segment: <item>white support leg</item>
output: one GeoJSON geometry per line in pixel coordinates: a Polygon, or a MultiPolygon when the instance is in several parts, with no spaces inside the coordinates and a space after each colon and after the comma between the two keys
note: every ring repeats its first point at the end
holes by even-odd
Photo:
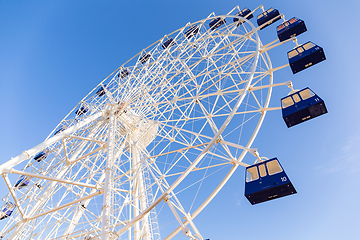
{"type": "MultiPolygon", "coordinates": [[[[144,184],[144,179],[143,172],[141,168],[140,155],[135,142],[131,146],[132,157],[133,163],[134,168],[137,169],[134,176],[134,184],[135,182],[134,189],[134,215],[135,217],[141,213],[139,212],[145,210],[147,206],[146,201],[146,190],[144,184]]],[[[146,214],[142,219],[142,221],[139,221],[134,225],[134,239],[137,240],[143,239],[146,240],[150,240],[149,214],[146,214]],[[140,227],[140,222],[142,223],[140,227]]]]}
{"type": "Polygon", "coordinates": [[[112,174],[113,166],[114,158],[113,160],[114,150],[114,131],[115,117],[112,110],[109,118],[109,122],[108,143],[108,147],[107,151],[108,153],[106,163],[105,173],[104,196],[102,211],[101,224],[101,240],[108,240],[112,238],[110,231],[110,219],[111,203],[112,181],[112,174]]]}

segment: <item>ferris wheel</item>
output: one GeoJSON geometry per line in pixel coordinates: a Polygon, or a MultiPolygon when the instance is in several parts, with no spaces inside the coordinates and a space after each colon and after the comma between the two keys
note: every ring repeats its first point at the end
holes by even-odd
{"type": "Polygon", "coordinates": [[[0,235],[4,239],[124,239],[145,240],[172,239],[179,234],[185,239],[204,239],[203,233],[196,227],[196,218],[218,193],[239,166],[245,167],[247,176],[245,194],[251,205],[295,193],[295,189],[276,158],[264,158],[252,145],[268,111],[282,110],[285,123],[290,127],[326,113],[324,101],[308,88],[294,90],[291,82],[274,82],[274,72],[290,66],[294,74],[326,59],[322,48],[310,42],[301,45],[297,43],[296,36],[306,31],[305,23],[296,17],[288,20],[275,9],[266,10],[261,6],[253,10],[241,9],[237,6],[225,15],[210,14],[207,18],[187,25],[165,36],[139,53],[113,72],[78,103],[43,142],[1,165],[0,172],[10,192],[4,197],[0,218],[7,222],[0,235]],[[288,52],[289,64],[273,67],[267,51],[292,41],[297,45],[288,52]],[[261,42],[258,32],[282,18],[283,22],[277,27],[278,39],[267,44],[261,42]],[[269,107],[273,87],[289,86],[291,92],[281,100],[282,107],[269,107]],[[259,183],[262,177],[278,182],[275,187],[266,188],[259,183]],[[257,27],[250,20],[258,12],[257,27]],[[249,152],[248,163],[243,161],[249,152]]]}

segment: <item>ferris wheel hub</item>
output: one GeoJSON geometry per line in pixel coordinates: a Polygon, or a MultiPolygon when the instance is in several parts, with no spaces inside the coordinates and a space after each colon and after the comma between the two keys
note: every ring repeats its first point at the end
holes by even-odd
{"type": "Polygon", "coordinates": [[[117,119],[121,124],[119,127],[119,131],[121,135],[126,135],[126,138],[125,138],[127,149],[131,149],[128,146],[136,144],[138,149],[143,150],[154,140],[157,135],[158,131],[158,122],[154,121],[144,118],[134,113],[130,110],[122,113],[117,119]]]}

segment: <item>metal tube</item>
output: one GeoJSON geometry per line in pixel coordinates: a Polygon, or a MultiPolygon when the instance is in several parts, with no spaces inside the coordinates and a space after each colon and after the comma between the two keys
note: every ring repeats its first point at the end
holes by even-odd
{"type": "Polygon", "coordinates": [[[62,183],[75,185],[89,188],[93,188],[95,189],[98,187],[95,185],[85,183],[77,182],[76,182],[64,179],[50,177],[42,175],[30,173],[28,172],[20,171],[13,169],[9,169],[11,170],[5,170],[5,172],[13,173],[21,175],[25,175],[31,177],[37,178],[44,179],[52,181],[60,182],[62,183]]]}
{"type": "Polygon", "coordinates": [[[114,128],[115,120],[114,111],[111,111],[109,118],[108,143],[106,165],[105,172],[104,195],[101,220],[101,240],[107,240],[111,239],[110,226],[110,219],[111,203],[112,181],[113,159],[114,149],[114,128]]]}
{"type": "Polygon", "coordinates": [[[6,168],[7,169],[10,169],[15,166],[28,159],[29,159],[29,156],[33,156],[34,155],[38,152],[42,150],[61,139],[65,136],[88,124],[93,121],[102,116],[102,112],[99,112],[89,117],[83,121],[65,130],[57,135],[50,138],[41,143],[34,147],[24,152],[16,157],[11,159],[11,160],[4,163],[4,164],[0,165],[0,174],[4,172],[6,168]]]}

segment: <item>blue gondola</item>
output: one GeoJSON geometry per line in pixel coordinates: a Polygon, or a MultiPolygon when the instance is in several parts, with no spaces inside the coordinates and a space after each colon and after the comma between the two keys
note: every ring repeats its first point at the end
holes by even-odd
{"type": "Polygon", "coordinates": [[[19,188],[17,189],[21,189],[23,187],[28,186],[28,185],[30,182],[30,177],[23,175],[21,175],[19,179],[15,184],[14,187],[19,188]]]}
{"type": "Polygon", "coordinates": [[[146,53],[142,55],[139,59],[140,63],[143,64],[147,62],[150,58],[151,57],[150,53],[146,53]]]}
{"type": "Polygon", "coordinates": [[[56,135],[62,132],[67,129],[67,126],[65,125],[63,125],[59,127],[59,129],[54,132],[54,135],[56,135]]]}
{"type": "MultiPolygon", "coordinates": [[[[247,8],[246,8],[242,10],[236,14],[236,16],[240,16],[246,18],[247,20],[251,20],[249,19],[253,18],[253,14],[249,14],[251,13],[251,10],[247,8]]],[[[238,22],[237,25],[240,25],[244,22],[238,18],[233,18],[233,22],[238,22]]]]}
{"type": "Polygon", "coordinates": [[[123,69],[119,72],[117,76],[120,78],[124,78],[130,74],[129,70],[126,68],[124,69],[123,69]]]}
{"type": "Polygon", "coordinates": [[[88,109],[86,107],[82,106],[74,113],[78,116],[80,116],[86,113],[87,111],[88,113],[88,109]]]}
{"type": "Polygon", "coordinates": [[[172,39],[171,37],[169,38],[164,42],[162,44],[162,48],[165,49],[172,46],[174,43],[173,37],[172,39]]]}
{"type": "Polygon", "coordinates": [[[105,93],[104,87],[106,87],[106,84],[102,85],[104,86],[99,86],[101,87],[97,90],[96,95],[100,96],[99,97],[103,96],[106,92],[105,93]]]}
{"type": "Polygon", "coordinates": [[[317,95],[308,88],[305,88],[301,90],[288,96],[281,99],[282,105],[282,115],[287,127],[291,127],[298,124],[311,119],[327,113],[327,110],[324,101],[317,95]]]}
{"type": "Polygon", "coordinates": [[[294,74],[299,72],[322,61],[326,60],[324,53],[323,48],[309,41],[309,42],[306,43],[302,45],[297,46],[296,48],[288,52],[288,54],[289,64],[294,74]]]}
{"type": "Polygon", "coordinates": [[[307,29],[304,21],[295,17],[293,17],[293,18],[281,24],[277,27],[277,34],[280,41],[281,42],[291,38],[299,35],[302,33],[307,31],[307,29]]]}
{"type": "Polygon", "coordinates": [[[246,168],[246,172],[245,195],[246,197],[252,205],[289,195],[297,193],[294,187],[277,159],[278,158],[272,158],[272,159],[261,162],[246,168]]]}
{"type": "Polygon", "coordinates": [[[260,29],[260,30],[263,29],[268,26],[277,21],[281,18],[279,11],[276,9],[271,8],[266,11],[265,11],[257,17],[257,22],[258,26],[262,26],[260,29]],[[266,24],[263,26],[261,25],[266,24]]]}
{"type": "Polygon", "coordinates": [[[210,21],[209,26],[211,30],[214,30],[227,22],[226,21],[224,18],[219,17],[217,18],[216,18],[210,21]]]}
{"type": "Polygon", "coordinates": [[[0,220],[4,219],[10,216],[11,216],[12,213],[16,206],[14,203],[10,202],[6,202],[2,208],[0,214],[0,220]]]}
{"type": "Polygon", "coordinates": [[[45,150],[40,152],[36,155],[35,154],[34,160],[38,162],[39,162],[43,160],[48,156],[49,152],[46,148],[45,150]]]}
{"type": "Polygon", "coordinates": [[[189,39],[195,35],[199,32],[199,27],[196,25],[194,25],[190,27],[185,31],[185,36],[188,40],[189,39]]]}

